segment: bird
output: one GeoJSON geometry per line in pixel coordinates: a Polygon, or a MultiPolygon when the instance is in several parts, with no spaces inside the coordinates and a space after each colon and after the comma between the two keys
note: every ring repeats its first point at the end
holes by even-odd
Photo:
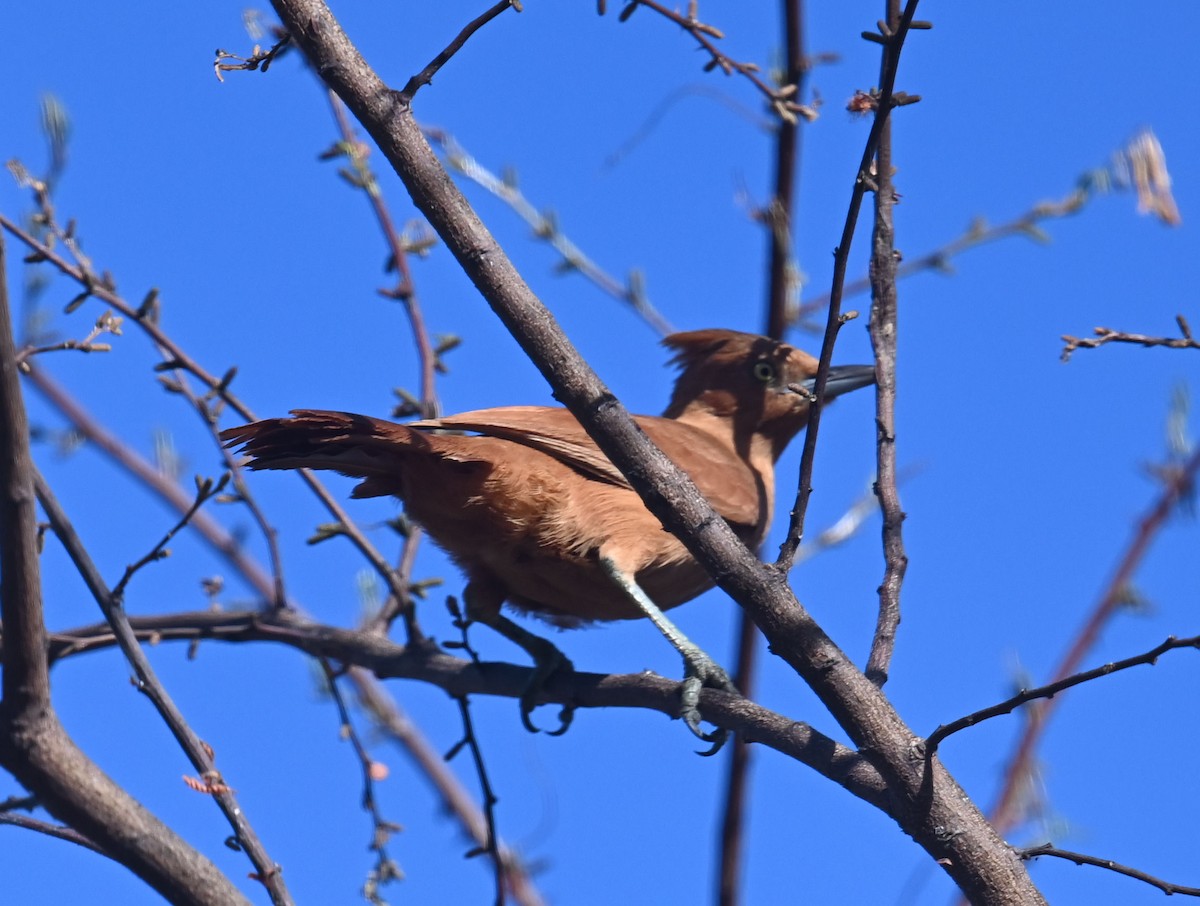
{"type": "MultiPolygon", "coordinates": [[[[537,666],[520,704],[525,727],[537,731],[530,718],[539,691],[550,676],[573,665],[554,645],[501,613],[503,604],[562,628],[650,617],[686,661],[680,715],[695,735],[719,748],[725,731],[704,732],[697,705],[703,684],[733,690],[727,674],[661,612],[691,600],[715,583],[684,546],[652,513],[567,408],[540,406],[506,406],[405,423],[339,411],[304,409],[222,431],[226,447],[241,447],[251,470],[327,469],[359,479],[352,498],[392,496],[462,570],[467,580],[463,595],[468,620],[487,624],[526,650],[537,666]]],[[[818,363],[814,357],[782,341],[732,330],[711,328],[671,334],[663,340],[679,370],[668,405],[661,416],[636,415],[632,419],[692,481],[739,538],[754,551],[762,544],[772,520],[776,462],[789,442],[807,425],[818,363]]],[[[873,365],[832,366],[825,387],[825,401],[875,382],[873,365]]],[[[560,730],[565,731],[571,711],[564,707],[560,730]]]]}

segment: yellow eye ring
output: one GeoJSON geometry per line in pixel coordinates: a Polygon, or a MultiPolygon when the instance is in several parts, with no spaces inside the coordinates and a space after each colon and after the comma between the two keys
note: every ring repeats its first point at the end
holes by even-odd
{"type": "Polygon", "coordinates": [[[770,361],[761,360],[754,363],[753,370],[754,377],[761,382],[767,383],[773,380],[776,375],[776,370],[774,365],[770,361]]]}

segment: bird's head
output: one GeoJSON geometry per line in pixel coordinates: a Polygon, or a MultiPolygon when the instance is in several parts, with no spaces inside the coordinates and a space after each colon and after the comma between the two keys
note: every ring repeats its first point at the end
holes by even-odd
{"type": "MultiPolygon", "coordinates": [[[[669,335],[662,343],[676,352],[671,361],[681,369],[665,416],[670,418],[713,417],[732,420],[736,437],[748,438],[754,434],[764,435],[771,442],[773,455],[777,457],[796,433],[807,424],[810,400],[818,367],[817,359],[787,344],[762,336],[722,329],[707,329],[669,335]]],[[[873,366],[833,366],[825,387],[825,400],[874,383],[873,366]]]]}

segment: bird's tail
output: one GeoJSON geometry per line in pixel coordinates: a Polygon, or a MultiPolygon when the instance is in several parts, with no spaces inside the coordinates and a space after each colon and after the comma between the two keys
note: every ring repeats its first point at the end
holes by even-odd
{"type": "Polygon", "coordinates": [[[354,497],[374,497],[397,493],[405,456],[429,445],[423,433],[402,425],[363,415],[328,410],[292,410],[292,417],[267,419],[222,431],[220,436],[227,448],[242,446],[242,453],[250,457],[247,467],[254,470],[286,470],[299,469],[332,470],[347,476],[363,479],[353,492],[354,497]]]}

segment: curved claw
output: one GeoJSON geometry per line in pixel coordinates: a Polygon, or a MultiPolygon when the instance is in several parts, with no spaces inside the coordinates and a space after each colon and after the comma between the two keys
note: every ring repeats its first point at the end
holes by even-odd
{"type": "MultiPolygon", "coordinates": [[[[547,641],[545,646],[538,649],[534,671],[519,700],[521,721],[526,730],[532,733],[544,732],[531,720],[531,714],[538,705],[537,699],[550,678],[560,670],[570,672],[574,670],[573,663],[547,641]]],[[[562,736],[571,724],[576,707],[571,704],[564,704],[559,713],[559,721],[560,725],[557,729],[544,731],[551,736],[562,736]]]]}
{"type": "Polygon", "coordinates": [[[734,693],[738,691],[723,668],[702,652],[698,651],[690,657],[685,657],[685,674],[681,687],[681,717],[688,729],[700,740],[712,744],[709,749],[696,752],[702,756],[707,757],[717,754],[728,739],[729,731],[721,727],[716,727],[708,734],[702,729],[699,702],[701,689],[706,686],[734,693]]]}

